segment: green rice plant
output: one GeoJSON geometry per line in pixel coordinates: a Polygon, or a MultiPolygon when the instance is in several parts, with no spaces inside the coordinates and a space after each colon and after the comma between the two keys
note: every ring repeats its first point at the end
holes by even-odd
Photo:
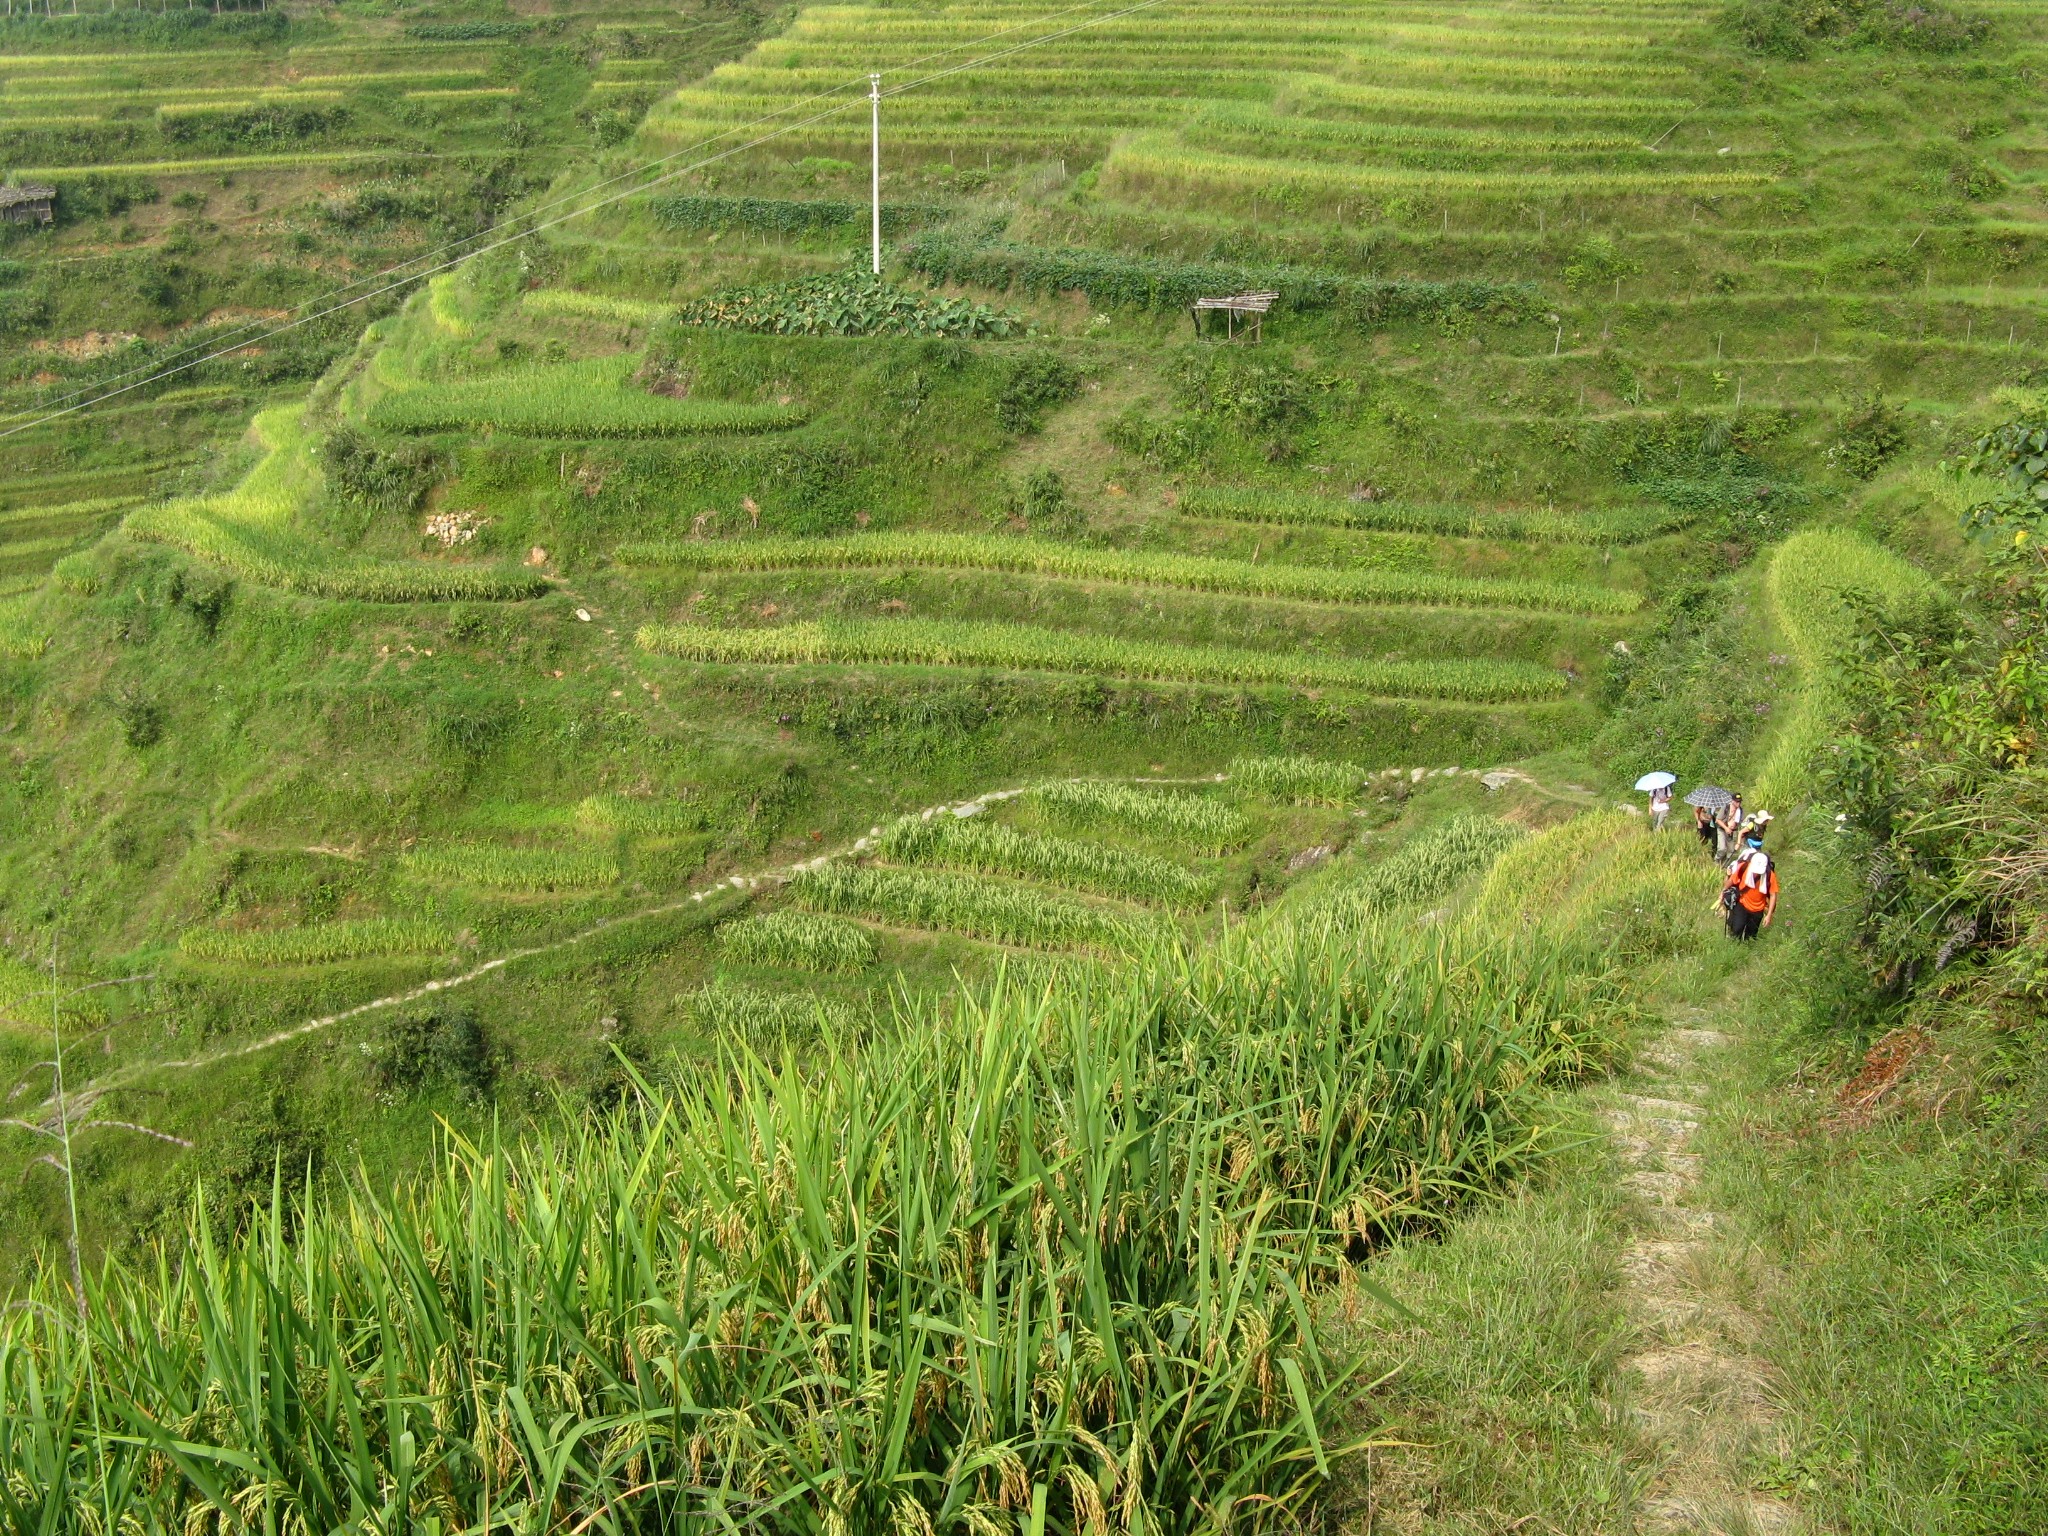
{"type": "Polygon", "coordinates": [[[574,807],[574,824],[587,835],[606,836],[624,833],[643,836],[669,836],[702,830],[707,823],[703,805],[682,798],[646,799],[601,793],[585,798],[574,807]]]}
{"type": "Polygon", "coordinates": [[[10,1033],[48,1045],[51,1036],[53,992],[69,993],[57,999],[58,1020],[63,1028],[89,1027],[103,1023],[108,1015],[100,993],[76,990],[76,981],[54,980],[47,968],[27,962],[6,951],[0,949],[0,1034],[10,1033]]]}
{"type": "Polygon", "coordinates": [[[820,912],[783,910],[744,917],[722,925],[718,931],[720,952],[726,959],[754,965],[824,973],[856,973],[873,968],[878,956],[873,936],[856,923],[820,912]]]}
{"type": "Polygon", "coordinates": [[[1479,936],[1524,934],[1603,949],[1632,962],[1665,958],[1719,938],[1714,901],[1721,875],[1714,863],[1700,858],[1695,840],[1682,834],[1649,834],[1639,816],[1610,811],[1587,814],[1512,845],[1497,860],[1462,920],[1479,936]]]}
{"type": "Polygon", "coordinates": [[[621,873],[614,855],[604,850],[519,847],[480,843],[449,843],[419,848],[402,856],[401,867],[410,875],[432,883],[478,887],[484,889],[532,894],[593,889],[616,884],[621,873]]]}
{"type": "Polygon", "coordinates": [[[1348,806],[1356,800],[1367,771],[1355,763],[1328,761],[1305,756],[1238,757],[1227,768],[1228,781],[1235,787],[1285,803],[1348,806]]]}
{"type": "Polygon", "coordinates": [[[289,928],[249,930],[190,929],[179,935],[180,952],[199,959],[260,966],[292,966],[321,965],[376,957],[440,955],[454,947],[455,936],[445,925],[427,920],[386,917],[313,923],[289,928]]]}
{"type": "Polygon", "coordinates": [[[1668,121],[1697,109],[1697,103],[1684,97],[1633,95],[1609,92],[1577,94],[1531,94],[1449,88],[1417,88],[1348,83],[1324,77],[1294,75],[1285,84],[1286,95],[1305,105],[1405,114],[1412,119],[1440,116],[1469,123],[1526,120],[1596,119],[1623,122],[1668,121]]]}
{"type": "Polygon", "coordinates": [[[369,425],[382,430],[417,433],[480,429],[540,437],[633,438],[775,431],[800,425],[806,417],[801,409],[694,398],[674,399],[631,388],[632,358],[601,358],[566,364],[524,369],[477,379],[429,384],[385,395],[369,411],[369,425]]]}
{"type": "Polygon", "coordinates": [[[33,591],[9,598],[0,599],[0,656],[21,660],[31,660],[39,657],[46,651],[51,639],[50,629],[40,616],[40,606],[33,591]]]}
{"type": "Polygon", "coordinates": [[[62,1263],[48,1266],[0,1318],[0,1517],[11,1527],[82,1536],[109,1505],[145,1530],[195,1530],[219,1510],[285,1501],[309,1529],[346,1529],[364,1509],[489,1511],[510,1529],[621,1530],[728,1522],[737,1499],[759,1532],[1007,1529],[1069,1533],[1119,1528],[1165,1536],[1298,1531],[1359,1428],[1356,1386],[1303,1305],[1354,1242],[1429,1227],[1561,1144],[1545,1095],[1610,1052],[1616,987],[1596,962],[1568,948],[1328,926],[1245,932],[1200,951],[1162,945],[1119,975],[1036,992],[1005,985],[940,1006],[904,1003],[873,1046],[770,1060],[735,1043],[602,1121],[579,1117],[512,1150],[450,1134],[426,1177],[400,1187],[347,1185],[221,1228],[203,1210],[139,1258],[90,1270],[77,1308],[62,1263]]]}
{"type": "Polygon", "coordinates": [[[1762,190],[1777,180],[1768,172],[1710,171],[1471,172],[1359,166],[1195,152],[1163,138],[1139,138],[1120,146],[1102,168],[1101,186],[1122,193],[1168,193],[1194,199],[1224,190],[1269,195],[1291,187],[1298,195],[1353,198],[1376,192],[1422,192],[1509,196],[1617,196],[1699,197],[1762,190]]]}
{"type": "Polygon", "coordinates": [[[1531,663],[1495,660],[1379,661],[1139,640],[1010,624],[909,619],[823,621],[768,628],[720,629],[690,624],[648,625],[638,630],[637,642],[648,651],[696,661],[753,664],[863,664],[974,667],[1094,674],[1200,684],[1329,687],[1371,695],[1479,702],[1514,702],[1556,697],[1567,691],[1563,673],[1531,663]]]}
{"type": "Polygon", "coordinates": [[[513,86],[476,87],[409,90],[403,93],[406,101],[450,101],[494,98],[515,97],[520,94],[520,88],[513,86]]]}
{"type": "Polygon", "coordinates": [[[778,1046],[790,1040],[823,1036],[837,1043],[857,1039],[865,1022],[861,1010],[839,1000],[807,992],[781,992],[742,986],[719,980],[675,998],[676,1010],[698,1030],[709,1036],[726,1036],[778,1046]]]}
{"type": "Polygon", "coordinates": [[[1526,836],[1523,829],[1494,817],[1467,813],[1420,833],[1388,857],[1367,865],[1355,875],[1333,871],[1338,877],[1318,888],[1310,910],[1342,920],[1359,921],[1400,906],[1416,906],[1441,900],[1484,871],[1526,836]]]}
{"type": "Polygon", "coordinates": [[[1054,820],[1076,828],[1113,827],[1161,838],[1207,854],[1221,854],[1250,840],[1254,824],[1241,810],[1223,803],[1182,794],[1094,780],[1070,780],[1045,783],[1030,790],[1030,801],[1054,820]]]}
{"type": "Polygon", "coordinates": [[[1117,912],[1056,897],[1034,888],[921,869],[897,869],[831,864],[798,874],[790,884],[792,899],[809,910],[865,917],[887,924],[961,934],[998,943],[1045,948],[1090,948],[1113,954],[1127,952],[1157,928],[1135,914],[1117,912]]]}
{"type": "Polygon", "coordinates": [[[1626,544],[1677,531],[1697,519],[1697,513],[1675,508],[1632,507],[1561,512],[1530,509],[1495,509],[1388,501],[1354,501],[1335,497],[1224,486],[1192,488],[1181,495],[1178,510],[1189,517],[1283,525],[1308,525],[1548,543],[1626,544]]]}
{"type": "Polygon", "coordinates": [[[233,156],[134,162],[100,162],[71,165],[23,167],[13,173],[19,177],[54,178],[93,174],[151,175],[156,176],[205,175],[320,165],[360,164],[364,162],[422,158],[427,152],[382,148],[352,150],[267,152],[233,156]]]}
{"type": "Polygon", "coordinates": [[[1097,548],[1027,537],[926,532],[886,532],[830,538],[703,540],[622,546],[615,554],[622,563],[716,570],[836,569],[913,567],[992,571],[1327,603],[1395,603],[1550,610],[1595,614],[1624,614],[1641,606],[1639,593],[1582,583],[1461,577],[1425,572],[1362,571],[1245,561],[1175,553],[1097,548]]]}
{"type": "Polygon", "coordinates": [[[882,857],[895,863],[933,866],[1042,881],[1112,896],[1178,905],[1199,905],[1215,893],[1216,879],[1157,856],[1069,838],[1026,833],[979,818],[964,819],[940,813],[929,817],[904,817],[886,828],[876,847],[882,857]]]}
{"type": "Polygon", "coordinates": [[[624,324],[641,325],[654,323],[673,311],[671,304],[565,289],[539,289],[523,293],[520,306],[531,314],[603,320],[624,324]]]}
{"type": "Polygon", "coordinates": [[[1856,619],[1845,598],[1855,592],[1891,601],[1932,587],[1926,574],[1868,538],[1847,530],[1813,529],[1793,534],[1772,555],[1765,586],[1775,616],[1799,665],[1798,692],[1760,773],[1754,806],[1784,806],[1804,795],[1812,762],[1836,726],[1843,706],[1836,662],[1855,634],[1856,619]]]}

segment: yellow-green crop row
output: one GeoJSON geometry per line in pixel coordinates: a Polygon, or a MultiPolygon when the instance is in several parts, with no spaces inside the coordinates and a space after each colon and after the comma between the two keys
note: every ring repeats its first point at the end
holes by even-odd
{"type": "Polygon", "coordinates": [[[489,78],[484,72],[476,70],[400,70],[337,73],[302,76],[297,84],[310,87],[327,86],[349,87],[384,84],[422,85],[431,83],[446,86],[453,86],[489,78]]]}
{"type": "Polygon", "coordinates": [[[701,830],[705,824],[704,808],[692,802],[673,799],[642,799],[613,794],[587,796],[575,806],[574,821],[579,830],[592,835],[612,835],[623,833],[646,836],[665,836],[701,830]]]}
{"type": "Polygon", "coordinates": [[[865,917],[884,923],[941,932],[954,932],[999,943],[1044,948],[1085,947],[1112,953],[1125,953],[1159,930],[1154,922],[1052,896],[1035,888],[934,871],[831,865],[799,874],[789,886],[794,899],[809,910],[865,917]]]}
{"type": "Polygon", "coordinates": [[[535,315],[555,315],[602,320],[628,324],[647,324],[657,321],[673,310],[674,306],[663,302],[633,299],[560,288],[546,288],[527,291],[521,298],[521,307],[535,315]]]}
{"type": "Polygon", "coordinates": [[[1321,77],[1295,76],[1287,80],[1283,93],[1298,103],[1406,113],[1440,114],[1477,121],[1510,119],[1587,117],[1632,120],[1678,117],[1695,109],[1698,103],[1684,97],[1623,95],[1618,93],[1562,94],[1513,94],[1451,88],[1414,88],[1340,82],[1321,77]]]}
{"type": "Polygon", "coordinates": [[[858,1010],[844,1003],[809,992],[778,992],[720,982],[707,984],[674,1000],[677,1008],[706,1035],[734,1035],[767,1043],[825,1032],[837,1037],[854,1033],[862,1022],[858,1010]]]}
{"type": "Polygon", "coordinates": [[[542,437],[629,438],[774,431],[801,425],[806,416],[800,409],[695,398],[673,399],[628,387],[632,358],[601,358],[475,379],[421,386],[386,395],[371,408],[369,422],[380,429],[421,433],[471,428],[542,437]]]}
{"type": "Polygon", "coordinates": [[[1428,190],[1447,193],[1516,195],[1708,196],[1755,190],[1771,185],[1776,178],[1766,172],[1475,172],[1339,165],[1314,161],[1282,160],[1191,151],[1167,140],[1138,140],[1117,149],[1103,168],[1103,183],[1128,191],[1176,190],[1198,197],[1222,188],[1271,195],[1284,186],[1329,195],[1428,190]]]}
{"type": "Polygon", "coordinates": [[[1627,614],[1641,606],[1638,593],[1590,584],[1463,577],[1426,573],[1347,570],[1254,562],[1172,553],[1094,548],[1025,537],[904,531],[835,537],[680,541],[621,545],[616,558],[628,565],[675,566],[704,571],[763,571],[787,569],[861,569],[910,567],[996,572],[1337,604],[1403,604],[1548,610],[1605,615],[1627,614]]]}
{"type": "Polygon", "coordinates": [[[1178,511],[1190,517],[1282,525],[1312,525],[1448,536],[1554,543],[1619,544],[1639,541],[1678,530],[1695,520],[1695,515],[1678,509],[1655,507],[1608,508],[1561,512],[1549,509],[1502,509],[1392,501],[1354,501],[1328,496],[1223,486],[1194,488],[1182,494],[1178,511]]]}
{"type": "Polygon", "coordinates": [[[1347,806],[1355,800],[1367,772],[1357,764],[1292,755],[1236,758],[1228,767],[1227,776],[1233,786],[1265,797],[1290,803],[1347,806]]]}
{"type": "Polygon", "coordinates": [[[823,973],[853,974],[872,968],[878,956],[873,936],[859,925],[844,918],[814,911],[782,910],[743,918],[722,925],[718,933],[720,951],[726,958],[748,964],[823,973]]]}
{"type": "Polygon", "coordinates": [[[403,857],[401,864],[408,874],[430,882],[525,893],[542,893],[600,888],[616,883],[621,871],[611,853],[602,850],[517,847],[484,843],[448,843],[414,850],[403,857]]]}
{"type": "Polygon", "coordinates": [[[1051,819],[1072,827],[1113,827],[1169,841],[1200,853],[1221,854],[1249,840],[1255,828],[1243,811],[1229,805],[1188,795],[1101,781],[1053,781],[1032,788],[1029,800],[1051,819]]]}
{"type": "Polygon", "coordinates": [[[514,86],[498,87],[477,87],[409,90],[404,93],[404,99],[410,101],[443,101],[513,97],[520,94],[519,88],[514,86]]]}
{"type": "Polygon", "coordinates": [[[863,664],[991,668],[1105,675],[1147,680],[1226,685],[1267,684],[1340,689],[1368,695],[1474,702],[1516,702],[1558,697],[1568,689],[1564,673],[1532,663],[1498,660],[1384,661],[1149,641],[1001,623],[898,619],[894,620],[840,620],[751,629],[719,629],[689,624],[647,625],[638,632],[638,643],[649,651],[698,661],[752,664],[863,664]]]}
{"type": "Polygon", "coordinates": [[[431,152],[367,147],[357,150],[262,153],[200,159],[95,163],[22,167],[13,173],[22,178],[51,177],[92,173],[175,176],[306,166],[321,166],[398,159],[438,158],[431,152]]]}
{"type": "Polygon", "coordinates": [[[930,817],[904,817],[886,828],[876,847],[881,856],[895,863],[943,867],[970,872],[1036,880],[1106,895],[1178,905],[1199,905],[1216,890],[1216,879],[1157,856],[1071,838],[1026,833],[979,818],[963,819],[939,813],[930,817]]]}
{"type": "Polygon", "coordinates": [[[255,110],[268,106],[287,104],[329,104],[343,99],[340,91],[311,91],[282,95],[248,95],[215,100],[162,102],[155,107],[155,115],[160,122],[191,121],[255,110]]]}
{"type": "Polygon", "coordinates": [[[288,966],[320,965],[377,957],[439,955],[454,947],[455,936],[445,925],[431,921],[389,917],[333,921],[277,929],[253,930],[189,929],[180,935],[179,948],[184,954],[201,959],[253,965],[288,966]]]}

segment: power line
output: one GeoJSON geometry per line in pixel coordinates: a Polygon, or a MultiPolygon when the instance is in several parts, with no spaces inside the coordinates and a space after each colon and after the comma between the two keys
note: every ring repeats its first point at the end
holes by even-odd
{"type": "MultiPolygon", "coordinates": [[[[212,336],[170,354],[116,374],[110,375],[45,403],[42,414],[16,428],[0,430],[0,439],[45,424],[49,421],[162,378],[264,340],[357,303],[365,302],[405,283],[436,273],[454,263],[445,261],[421,271],[409,273],[405,270],[485,239],[510,226],[645,174],[684,156],[695,154],[736,134],[743,134],[816,102],[827,100],[849,89],[867,84],[867,76],[855,76],[739,125],[727,129],[677,151],[633,167],[616,175],[523,211],[512,220],[496,224],[400,261],[382,270],[341,285],[317,297],[301,301],[297,308],[326,303],[367,284],[385,284],[344,303],[333,303],[315,315],[294,319],[274,330],[264,330],[272,321],[251,318],[221,335],[212,336]],[[139,374],[145,375],[126,388],[93,396],[93,392],[139,374]],[[199,357],[191,356],[210,347],[218,348],[199,357]],[[65,407],[49,411],[50,406],[65,407]]],[[[1095,0],[1079,0],[1074,4],[1036,18],[922,55],[896,67],[910,70],[966,48],[975,47],[1088,8],[1095,0]]],[[[1029,42],[1023,46],[1033,46],[1069,35],[1074,31],[1142,9],[1161,0],[1147,0],[1142,4],[1108,14],[1029,42]]],[[[681,167],[633,188],[636,192],[726,157],[722,155],[697,165],[681,167]]],[[[461,252],[458,261],[497,247],[482,246],[461,252]]],[[[610,205],[615,199],[594,203],[578,212],[586,212],[610,205]]],[[[788,126],[785,131],[793,131],[818,120],[814,117],[788,126]]],[[[996,60],[1018,50],[1014,47],[991,57],[996,60]]],[[[766,140],[755,140],[738,148],[753,148],[766,140]]],[[[943,78],[953,70],[934,75],[932,79],[943,78]]],[[[553,227],[559,220],[536,227],[553,227]]],[[[910,87],[898,87],[888,95],[910,87]]],[[[522,234],[537,232],[531,228],[522,234]]]]}

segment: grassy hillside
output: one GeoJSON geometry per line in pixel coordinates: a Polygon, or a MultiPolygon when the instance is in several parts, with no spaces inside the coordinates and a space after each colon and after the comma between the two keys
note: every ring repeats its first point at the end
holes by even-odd
{"type": "MultiPolygon", "coordinates": [[[[241,1286],[282,1253],[356,1254],[367,1213],[250,1218],[274,1187],[447,1169],[392,1221],[425,1251],[502,1165],[469,1147],[665,1094],[704,1131],[733,1072],[808,1145],[910,1083],[951,1083],[982,1048],[970,1002],[1000,972],[1014,985],[981,1022],[1049,1094],[1143,1079],[1159,1117],[1228,1112],[1182,1062],[1257,1059],[1279,1041],[1152,1033],[1146,999],[1223,996],[1260,967],[1324,976],[1287,924],[1364,948],[1360,987],[1425,940],[1381,920],[1453,912],[1518,832],[1606,803],[1644,767],[1764,776],[1771,794],[1798,794],[1846,699],[1829,681],[1845,586],[1909,591],[1914,568],[1842,526],[1941,547],[1932,462],[2037,369],[2045,232],[2030,95],[2040,24],[2029,10],[1704,9],[1650,0],[1461,10],[1226,1],[1056,17],[1005,1],[697,13],[330,11],[192,23],[52,23],[8,65],[8,93],[69,92],[81,111],[65,172],[120,163],[168,199],[11,236],[13,407],[21,412],[507,214],[534,217],[657,161],[666,181],[115,404],[0,438],[0,555],[16,573],[0,610],[0,932],[11,960],[0,1068],[12,1085],[5,1263],[59,1301],[73,1189],[37,1156],[60,1129],[35,965],[61,977],[75,1193],[88,1258],[186,1238],[193,1186],[241,1286]],[[886,82],[885,273],[866,273],[865,80],[886,82]],[[1279,294],[1257,346],[1196,327],[1192,299],[1255,287],[1279,294]],[[177,302],[131,318],[110,262],[181,262],[177,302]],[[1128,1000],[1130,1037],[1067,1037],[1099,994],[1128,1000]],[[73,344],[88,312],[145,340],[73,344]],[[807,1071],[838,1084],[828,1110],[794,1103],[807,1071]],[[249,135],[295,113],[290,160],[249,135]]],[[[1485,944],[1555,925],[1559,969],[1527,982],[1537,1012],[1621,957],[1682,951],[1690,877],[1611,822],[1578,883],[1510,852],[1469,918],[1485,944]]],[[[1245,1431],[1148,1506],[1168,1526],[1227,1492],[1298,1503],[1312,1397],[1339,1388],[1298,1315],[1251,1322],[1301,1374],[1190,1374],[1187,1393],[1259,1388],[1245,1431]]],[[[559,1297],[599,1334],[559,1369],[633,1427],[573,1471],[579,1519],[676,1448],[615,1297],[559,1297]]],[[[1535,1150],[1504,1131],[1512,1156],[1434,1188],[1413,1160],[1308,1200],[1256,1262],[1264,1296],[1318,1283],[1358,1199],[1428,1226],[1535,1150]]],[[[1004,1524],[1049,1497],[1056,1530],[1090,1521],[1066,1431],[949,1479],[929,1508],[1004,1524]]],[[[1163,1313],[1200,1243],[1177,1236],[1089,1290],[1104,1359],[1156,1356],[1163,1313]]],[[[750,1497],[793,1497],[815,1469],[798,1423],[718,1450],[750,1497]]],[[[591,1178],[625,1177],[640,1149],[716,1183],[705,1155],[626,1115],[573,1146],[591,1178]]],[[[1002,1259],[994,1306],[1032,1289],[1035,1262],[961,1192],[932,1240],[1002,1259]]],[[[295,1497],[333,1521],[375,1482],[405,1431],[377,1429],[295,1497]]],[[[479,1499],[503,1481],[482,1419],[410,1451],[479,1499]]],[[[910,1139],[947,1145],[971,1104],[890,1103],[910,1139]]],[[[1555,1073],[1505,1069],[1504,1095],[1590,1066],[1624,1030],[1618,1011],[1555,1073]]],[[[391,1344],[392,1382],[435,1373],[443,1334],[391,1344]]],[[[878,1152],[883,1206],[924,1199],[918,1166],[878,1152]]],[[[1193,1229],[1251,1207],[1153,1192],[1193,1229]]],[[[858,1528],[896,1506],[852,1493],[813,1514],[858,1528]]],[[[163,1281],[121,1273],[105,1294],[176,1310],[163,1281]]],[[[937,1477],[947,1439],[872,1464],[937,1477]]],[[[1078,1233],[1044,1264],[1117,1267],[1078,1233]]],[[[1335,1001],[1344,1052],[1386,1043],[1335,1001]]],[[[697,1196],[663,1192],[649,1221],[698,1220],[697,1196]]],[[[1024,1177],[1007,1143],[973,1179],[1024,1177]]],[[[818,1259],[763,1247],[759,1277],[818,1259]]],[[[367,1369],[340,1341],[308,1370],[367,1369]]],[[[1167,1456],[1095,1424],[1117,1457],[1167,1456]]],[[[559,1449],[524,1427],[522,1466],[559,1449]]],[[[190,1348],[256,1349],[235,1329],[190,1348]]]]}

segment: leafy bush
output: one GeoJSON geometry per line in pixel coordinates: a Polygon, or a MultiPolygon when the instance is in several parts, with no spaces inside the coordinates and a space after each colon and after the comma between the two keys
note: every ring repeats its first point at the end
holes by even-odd
{"type": "Polygon", "coordinates": [[[1165,839],[1204,853],[1219,854],[1244,843],[1252,836],[1253,824],[1240,810],[1222,803],[1186,795],[1098,781],[1056,781],[1035,787],[1030,793],[1032,801],[1055,820],[1078,827],[1112,826],[1165,839]]]}
{"type": "Polygon", "coordinates": [[[872,968],[878,958],[874,938],[856,923],[814,912],[779,911],[746,917],[720,926],[718,937],[721,953],[728,959],[757,965],[826,973],[856,973],[872,968]]]}
{"type": "Polygon", "coordinates": [[[1009,359],[996,399],[999,424],[1007,431],[1021,434],[1038,431],[1044,411],[1069,401],[1079,393],[1082,383],[1080,374],[1056,352],[1031,350],[1009,359]]]}
{"type": "Polygon", "coordinates": [[[1575,293],[1605,285],[1640,272],[1642,263],[1619,247],[1613,237],[1603,233],[1588,236],[1575,247],[1563,273],[1567,288],[1575,293]]]}
{"type": "Polygon", "coordinates": [[[362,1047],[371,1075],[379,1090],[387,1094],[411,1095],[445,1083],[476,1099],[489,1095],[498,1066],[488,1037],[470,1009],[458,1004],[443,1004],[428,1010],[394,1015],[385,1025],[378,1038],[362,1047]]]}
{"type": "Polygon", "coordinates": [[[1069,538],[1081,532],[1085,526],[1085,513],[1069,496],[1064,481],[1057,471],[1041,465],[1027,474],[1022,482],[1009,487],[1009,502],[1012,515],[1021,519],[1034,533],[1056,538],[1069,538]]]}
{"type": "Polygon", "coordinates": [[[927,818],[905,817],[887,827],[877,844],[877,852],[890,861],[1033,879],[1113,896],[1183,905],[1199,905],[1215,891],[1216,879],[1157,856],[1074,839],[1024,833],[980,818],[966,819],[937,815],[927,818]]]}
{"type": "Polygon", "coordinates": [[[1804,59],[1816,43],[1859,44],[1946,55],[1973,48],[1990,34],[1990,22],[1934,0],[1754,0],[1737,0],[1726,13],[1727,24],[1744,45],[1756,52],[1787,59],[1804,59]]]}
{"type": "Polygon", "coordinates": [[[1229,781],[1238,788],[1288,803],[1347,806],[1356,800],[1365,777],[1365,770],[1354,763],[1325,761],[1305,756],[1242,757],[1233,761],[1227,770],[1229,781]]]}
{"type": "Polygon", "coordinates": [[[776,284],[728,290],[682,306],[677,315],[682,324],[783,335],[891,335],[981,338],[1010,336],[1023,330],[1020,318],[980,304],[899,287],[864,271],[852,271],[776,284]]]}
{"type": "Polygon", "coordinates": [[[2000,563],[2032,564],[2048,538],[2048,416],[2037,413],[2016,417],[1975,440],[1965,467],[2000,482],[1996,494],[1972,505],[1964,515],[1964,526],[2000,563]]]}
{"type": "Polygon", "coordinates": [[[1906,445],[1905,415],[1876,389],[1866,395],[1852,400],[1837,429],[1835,439],[1825,453],[1828,464],[1853,478],[1869,480],[1906,445]]]}
{"type": "Polygon", "coordinates": [[[419,444],[404,444],[393,450],[382,449],[360,431],[345,424],[336,428],[321,443],[317,453],[329,488],[346,501],[384,511],[407,513],[415,510],[444,472],[443,460],[436,451],[419,444]]]}

